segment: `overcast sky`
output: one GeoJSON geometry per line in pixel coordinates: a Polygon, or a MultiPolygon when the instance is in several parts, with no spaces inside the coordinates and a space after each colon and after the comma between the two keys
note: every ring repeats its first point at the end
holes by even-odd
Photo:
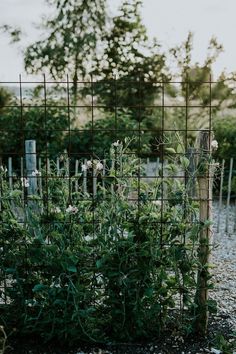
{"type": "MultiPolygon", "coordinates": [[[[206,56],[208,42],[213,35],[217,37],[219,42],[223,44],[225,51],[219,58],[214,68],[215,76],[225,69],[227,72],[236,71],[236,45],[235,41],[236,25],[235,17],[236,11],[236,0],[143,0],[143,6],[142,13],[144,22],[147,27],[149,35],[157,37],[162,46],[166,50],[184,41],[187,37],[188,31],[194,32],[194,60],[202,62],[206,56]]],[[[33,23],[39,23],[41,15],[47,12],[47,7],[44,0],[0,0],[0,25],[5,24],[12,24],[21,26],[27,35],[27,39],[24,40],[24,45],[37,39],[37,31],[33,28],[33,23]]],[[[0,81],[13,81],[18,80],[19,74],[24,74],[22,55],[19,46],[9,46],[9,40],[4,35],[0,35],[0,81]]],[[[122,0],[109,0],[110,8],[113,13],[122,0]]]]}

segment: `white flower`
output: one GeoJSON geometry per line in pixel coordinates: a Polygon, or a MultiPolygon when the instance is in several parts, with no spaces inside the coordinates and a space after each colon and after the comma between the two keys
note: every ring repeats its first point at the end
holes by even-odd
{"type": "Polygon", "coordinates": [[[218,142],[216,140],[212,140],[211,145],[211,146],[213,150],[217,150],[218,148],[218,142]]]}
{"type": "Polygon", "coordinates": [[[103,165],[101,162],[98,162],[96,165],[96,170],[98,171],[102,171],[104,166],[103,165]]]}
{"type": "Polygon", "coordinates": [[[161,200],[153,200],[152,203],[157,206],[161,206],[162,204],[161,200]]]}
{"type": "Polygon", "coordinates": [[[21,181],[22,187],[24,187],[28,188],[29,186],[29,180],[27,178],[23,177],[22,176],[21,181]]]}
{"type": "Polygon", "coordinates": [[[118,147],[120,144],[119,140],[117,140],[117,141],[113,143],[114,148],[115,147],[118,147]]]}
{"type": "Polygon", "coordinates": [[[89,160],[86,162],[87,168],[92,168],[92,162],[93,161],[89,160]]]}
{"type": "Polygon", "coordinates": [[[67,213],[72,214],[76,214],[78,212],[78,208],[74,206],[71,205],[70,204],[66,210],[67,213]]]}
{"type": "Polygon", "coordinates": [[[86,164],[82,164],[81,169],[82,167],[82,172],[85,172],[87,170],[88,166],[86,164]]]}
{"type": "Polygon", "coordinates": [[[32,172],[32,176],[35,176],[33,177],[37,176],[41,176],[41,172],[39,172],[36,168],[36,170],[32,172]]]}
{"type": "Polygon", "coordinates": [[[6,167],[3,167],[1,164],[1,170],[4,174],[5,173],[8,171],[6,167]]]}
{"type": "Polygon", "coordinates": [[[58,207],[54,207],[52,210],[53,212],[57,214],[60,213],[61,213],[61,209],[58,207]]]}

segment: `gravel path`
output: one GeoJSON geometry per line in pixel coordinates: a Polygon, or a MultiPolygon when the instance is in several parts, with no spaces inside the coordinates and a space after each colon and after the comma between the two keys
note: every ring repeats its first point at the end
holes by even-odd
{"type": "Polygon", "coordinates": [[[216,229],[218,209],[218,205],[214,203],[213,208],[214,224],[213,231],[214,229],[212,258],[211,262],[214,267],[212,272],[214,275],[213,279],[215,283],[215,289],[210,293],[211,297],[217,301],[219,310],[221,313],[229,316],[231,325],[236,329],[236,231],[234,231],[234,222],[236,215],[235,207],[231,206],[229,210],[229,233],[226,235],[225,229],[226,211],[226,207],[223,208],[221,215],[220,229],[218,234],[216,229]]]}

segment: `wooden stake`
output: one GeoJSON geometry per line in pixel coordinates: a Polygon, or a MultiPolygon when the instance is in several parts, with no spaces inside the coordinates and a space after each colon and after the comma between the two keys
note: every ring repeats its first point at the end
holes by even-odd
{"type": "Polygon", "coordinates": [[[209,268],[210,247],[212,231],[211,228],[210,223],[205,224],[212,219],[211,210],[211,202],[212,198],[211,187],[211,177],[212,179],[211,170],[208,160],[210,149],[211,136],[209,131],[201,131],[199,137],[199,150],[200,154],[199,161],[199,174],[198,179],[199,191],[200,213],[200,220],[201,226],[199,238],[199,246],[198,253],[199,265],[197,277],[197,288],[195,298],[195,302],[197,307],[196,328],[195,328],[197,332],[203,335],[205,334],[207,330],[209,313],[208,308],[208,290],[209,268]]]}

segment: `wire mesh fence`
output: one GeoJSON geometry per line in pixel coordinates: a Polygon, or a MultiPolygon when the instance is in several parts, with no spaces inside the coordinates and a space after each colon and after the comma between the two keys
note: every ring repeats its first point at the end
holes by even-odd
{"type": "Polygon", "coordinates": [[[57,338],[105,341],[109,338],[122,341],[158,335],[169,326],[177,326],[189,332],[191,327],[201,331],[206,331],[208,311],[213,305],[208,296],[209,280],[208,263],[211,245],[211,213],[213,166],[211,158],[212,124],[211,81],[202,83],[208,99],[203,103],[191,95],[193,83],[185,82],[157,82],[147,83],[140,80],[127,81],[111,80],[107,82],[78,82],[80,95],[74,96],[71,82],[47,82],[44,77],[43,82],[27,82],[1,83],[15,92],[15,98],[3,108],[1,123],[1,207],[1,303],[2,319],[7,326],[13,326],[26,333],[35,333],[47,339],[57,338]],[[152,105],[143,104],[143,94],[148,84],[156,88],[156,97],[152,105]],[[103,90],[110,98],[110,106],[99,101],[99,94],[103,90]],[[132,105],[125,105],[121,97],[128,92],[132,105]],[[170,88],[177,90],[175,96],[169,94],[170,88]]]}

